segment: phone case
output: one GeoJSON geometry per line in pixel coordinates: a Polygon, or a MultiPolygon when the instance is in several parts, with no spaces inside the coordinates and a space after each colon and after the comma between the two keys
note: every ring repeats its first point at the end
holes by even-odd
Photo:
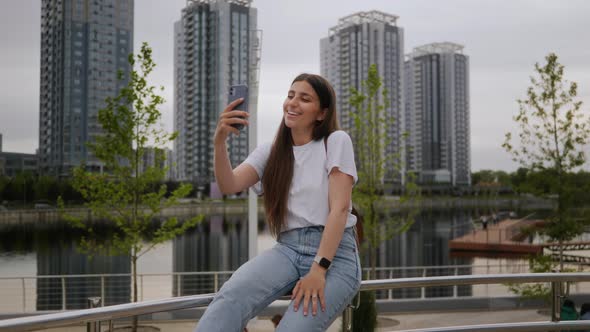
{"type": "MultiPolygon", "coordinates": [[[[234,109],[243,111],[248,112],[248,87],[245,85],[233,85],[229,87],[228,94],[228,104],[240,98],[244,98],[244,101],[235,107],[234,109]]],[[[240,130],[245,126],[240,124],[231,125],[240,130]]]]}

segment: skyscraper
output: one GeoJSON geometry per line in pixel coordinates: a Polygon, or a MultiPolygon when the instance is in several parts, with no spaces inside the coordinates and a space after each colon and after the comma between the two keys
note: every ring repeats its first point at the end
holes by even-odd
{"type": "Polygon", "coordinates": [[[423,184],[462,186],[470,186],[470,153],[469,58],[463,52],[463,46],[445,41],[444,43],[434,43],[418,47],[409,55],[405,64],[406,83],[405,87],[405,106],[406,118],[405,125],[409,133],[408,145],[406,156],[409,170],[416,172],[419,182],[423,184]]]}
{"type": "MultiPolygon", "coordinates": [[[[258,71],[260,56],[260,35],[257,29],[257,10],[250,6],[252,0],[188,0],[180,21],[175,23],[174,78],[175,82],[174,121],[175,130],[179,132],[179,137],[175,142],[176,174],[179,180],[190,181],[196,184],[199,190],[208,190],[210,184],[214,183],[213,164],[213,138],[219,115],[227,105],[229,85],[244,84],[249,85],[249,110],[254,113],[257,106],[258,82],[258,71]]],[[[230,161],[235,166],[245,160],[249,152],[248,147],[249,126],[241,129],[240,136],[231,136],[228,141],[230,161]]]]}
{"type": "MultiPolygon", "coordinates": [[[[384,147],[384,154],[390,156],[400,152],[402,135],[402,118],[403,92],[402,88],[404,52],[403,47],[403,29],[397,25],[398,16],[388,14],[378,11],[360,12],[339,19],[338,24],[330,29],[328,37],[321,39],[320,44],[320,62],[321,74],[333,84],[336,92],[340,124],[342,128],[352,134],[353,122],[352,109],[349,102],[351,87],[361,91],[361,82],[367,78],[367,73],[370,65],[376,64],[378,72],[383,81],[383,87],[388,90],[388,107],[384,110],[389,117],[393,117],[396,121],[392,125],[384,129],[391,143],[384,147]]],[[[388,160],[383,181],[387,192],[400,188],[403,180],[402,173],[394,169],[393,160],[388,160]]],[[[360,146],[353,135],[351,135],[356,148],[360,146]]]]}
{"type": "Polygon", "coordinates": [[[42,172],[58,175],[68,175],[72,167],[85,163],[91,169],[99,169],[102,164],[86,149],[86,142],[91,142],[102,132],[98,120],[98,110],[105,106],[105,99],[110,96],[115,96],[125,83],[117,80],[117,73],[120,69],[128,76],[131,69],[127,59],[133,48],[133,20],[134,0],[41,0],[41,67],[40,90],[39,146],[40,168],[42,172]]]}

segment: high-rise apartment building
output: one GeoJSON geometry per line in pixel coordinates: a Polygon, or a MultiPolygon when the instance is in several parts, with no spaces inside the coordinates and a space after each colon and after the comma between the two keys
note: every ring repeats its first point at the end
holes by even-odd
{"type": "Polygon", "coordinates": [[[102,133],[98,120],[98,110],[105,106],[105,99],[110,96],[115,96],[125,83],[117,79],[117,73],[120,69],[128,76],[131,68],[127,59],[133,48],[133,22],[134,4],[133,0],[41,0],[41,56],[39,142],[39,161],[41,172],[67,176],[72,168],[84,162],[89,169],[100,169],[102,164],[87,150],[86,143],[94,141],[95,137],[102,133]]]}
{"type": "MultiPolygon", "coordinates": [[[[378,72],[383,81],[383,86],[388,92],[387,108],[384,110],[389,118],[393,118],[395,122],[383,129],[390,143],[383,148],[383,155],[392,156],[400,153],[402,147],[403,99],[403,92],[404,34],[403,29],[397,25],[398,16],[392,15],[378,11],[356,13],[339,19],[338,24],[330,29],[328,37],[321,39],[320,44],[320,62],[321,74],[331,82],[336,91],[340,125],[345,130],[349,132],[357,149],[362,147],[354,136],[352,129],[354,125],[351,112],[356,111],[351,108],[349,100],[351,87],[361,91],[361,82],[366,79],[369,67],[374,63],[377,67],[378,72]]],[[[404,160],[389,158],[386,164],[386,170],[383,180],[387,192],[399,189],[403,181],[403,172],[396,169],[393,165],[404,160]]],[[[383,105],[385,100],[379,100],[383,105]]]]}
{"type": "MultiPolygon", "coordinates": [[[[213,162],[213,138],[219,116],[227,104],[229,85],[244,84],[249,85],[249,110],[254,113],[257,107],[258,79],[261,35],[257,28],[257,10],[250,6],[252,0],[188,0],[180,21],[175,23],[174,76],[175,84],[174,99],[174,128],[180,134],[175,142],[176,174],[178,179],[195,183],[199,191],[208,191],[210,185],[214,183],[213,162]]],[[[244,127],[238,136],[231,136],[228,141],[230,161],[235,166],[245,160],[249,152],[249,127],[244,127]]]]}
{"type": "Polygon", "coordinates": [[[154,167],[160,169],[166,168],[166,172],[163,180],[167,181],[170,180],[174,180],[175,178],[173,163],[173,154],[171,149],[165,148],[145,147],[142,154],[139,167],[141,173],[145,173],[149,168],[154,167]]]}
{"type": "Polygon", "coordinates": [[[470,165],[470,119],[469,92],[469,58],[463,52],[463,46],[445,41],[444,43],[435,43],[417,47],[409,54],[405,63],[405,127],[409,134],[406,152],[408,170],[417,173],[420,184],[429,185],[469,186],[471,182],[470,165]]]}

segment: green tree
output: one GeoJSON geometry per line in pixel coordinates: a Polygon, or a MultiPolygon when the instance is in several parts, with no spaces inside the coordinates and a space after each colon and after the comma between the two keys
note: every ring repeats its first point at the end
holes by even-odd
{"type": "Polygon", "coordinates": [[[495,181],[494,172],[495,171],[489,170],[480,170],[480,171],[472,173],[472,182],[475,186],[481,183],[491,183],[495,181]]]}
{"type": "MultiPolygon", "coordinates": [[[[88,235],[82,238],[81,245],[84,251],[90,255],[96,252],[106,253],[112,255],[129,255],[131,260],[132,280],[132,299],[135,303],[138,299],[137,278],[137,260],[156,245],[172,239],[181,234],[202,220],[202,215],[180,222],[175,218],[168,218],[155,228],[152,222],[164,208],[174,205],[178,199],[186,196],[191,190],[191,185],[183,184],[174,190],[170,196],[166,198],[167,188],[163,183],[154,191],[153,184],[162,183],[166,173],[166,168],[159,167],[165,157],[165,153],[156,153],[156,166],[143,165],[143,156],[149,143],[159,149],[176,139],[177,133],[168,134],[160,127],[161,112],[157,109],[165,100],[156,93],[155,87],[148,84],[147,79],[155,65],[152,59],[152,49],[144,42],[138,55],[129,55],[129,63],[140,68],[132,70],[128,78],[120,71],[117,79],[128,82],[115,98],[107,98],[105,108],[99,111],[98,120],[103,130],[102,135],[96,138],[96,142],[88,144],[90,150],[103,164],[106,171],[103,175],[87,171],[84,166],[74,169],[73,186],[82,196],[96,218],[112,221],[118,231],[108,245],[97,243],[93,235],[93,227],[81,220],[70,217],[66,218],[79,227],[85,229],[88,235]]],[[[136,330],[137,318],[134,318],[133,329],[136,330]]]]}
{"type": "MultiPolygon", "coordinates": [[[[529,283],[527,284],[506,284],[511,292],[519,295],[524,299],[531,299],[533,300],[538,299],[543,301],[546,306],[550,304],[552,299],[551,294],[551,283],[529,283]]],[[[551,256],[544,255],[538,255],[530,258],[529,261],[529,270],[533,273],[542,273],[554,271],[557,266],[551,256]]],[[[568,270],[568,272],[576,272],[573,270],[568,270]]],[[[573,284],[568,282],[568,285],[573,284]]]]}
{"type": "Polygon", "coordinates": [[[6,188],[7,188],[9,184],[9,180],[6,176],[0,175],[0,205],[6,198],[6,188]]]}
{"type": "MultiPolygon", "coordinates": [[[[392,141],[387,129],[393,125],[395,120],[387,110],[389,103],[388,91],[382,85],[382,79],[379,75],[375,63],[369,67],[367,79],[361,83],[361,90],[351,89],[350,103],[354,111],[350,112],[354,120],[354,126],[351,132],[355,141],[359,181],[353,189],[353,201],[363,217],[364,244],[362,249],[366,251],[371,269],[369,279],[376,279],[377,252],[381,243],[397,234],[407,231],[414,221],[414,216],[418,209],[406,210],[405,214],[385,217],[378,208],[385,206],[384,187],[384,178],[388,169],[389,165],[393,165],[393,173],[398,174],[402,173],[401,152],[391,155],[385,155],[385,149],[392,141]]],[[[376,325],[375,297],[373,292],[361,292],[361,310],[353,317],[353,329],[359,331],[373,331],[376,325]]],[[[408,173],[399,203],[402,204],[411,199],[417,200],[420,192],[415,183],[413,174],[408,173]]]]}
{"type": "Polygon", "coordinates": [[[15,176],[11,178],[6,187],[5,192],[5,196],[7,200],[11,200],[17,202],[22,202],[23,206],[25,206],[27,202],[33,201],[33,182],[34,182],[32,173],[26,172],[18,172],[15,176]]]}
{"type": "Polygon", "coordinates": [[[590,173],[582,170],[578,171],[580,172],[575,173],[571,173],[566,176],[566,180],[570,188],[572,188],[568,193],[571,199],[572,205],[577,207],[577,210],[584,210],[588,208],[590,203],[590,173]]]}
{"type": "Polygon", "coordinates": [[[584,230],[578,218],[572,218],[570,213],[572,206],[569,193],[571,189],[565,180],[566,175],[584,164],[586,159],[583,149],[587,142],[590,134],[589,120],[587,115],[581,110],[582,102],[577,100],[577,83],[564,81],[564,66],[558,62],[557,54],[551,53],[545,57],[547,63],[543,66],[535,64],[535,76],[531,76],[531,85],[527,90],[527,98],[518,101],[519,111],[513,120],[519,125],[518,140],[518,145],[513,145],[512,133],[506,133],[505,141],[502,146],[512,155],[514,161],[530,170],[546,172],[554,181],[555,186],[550,186],[551,193],[557,197],[557,207],[554,215],[550,217],[544,231],[553,241],[557,241],[560,247],[559,260],[560,271],[563,271],[563,242],[570,240],[584,230]]]}
{"type": "Polygon", "coordinates": [[[510,174],[510,182],[515,192],[519,194],[524,192],[523,187],[525,185],[527,178],[528,173],[528,169],[523,167],[519,167],[516,172],[510,174]]]}
{"type": "Polygon", "coordinates": [[[480,170],[480,171],[472,173],[472,183],[475,185],[482,183],[493,183],[504,186],[508,186],[511,185],[510,175],[506,172],[501,170],[493,171],[495,170],[480,170]]]}
{"type": "Polygon", "coordinates": [[[48,176],[38,176],[32,185],[33,186],[34,196],[35,200],[49,200],[54,202],[55,197],[51,195],[53,191],[57,186],[57,182],[56,178],[48,176]]]}

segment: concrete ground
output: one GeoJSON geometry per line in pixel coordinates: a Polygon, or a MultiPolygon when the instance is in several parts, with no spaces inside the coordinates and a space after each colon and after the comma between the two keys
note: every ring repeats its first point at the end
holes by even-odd
{"type": "Polygon", "coordinates": [[[392,318],[398,321],[399,325],[380,330],[381,331],[401,331],[411,329],[468,325],[521,322],[546,321],[550,321],[550,316],[538,314],[538,310],[527,309],[525,310],[494,311],[481,311],[442,313],[426,313],[412,314],[392,315],[386,317],[392,318]]]}

